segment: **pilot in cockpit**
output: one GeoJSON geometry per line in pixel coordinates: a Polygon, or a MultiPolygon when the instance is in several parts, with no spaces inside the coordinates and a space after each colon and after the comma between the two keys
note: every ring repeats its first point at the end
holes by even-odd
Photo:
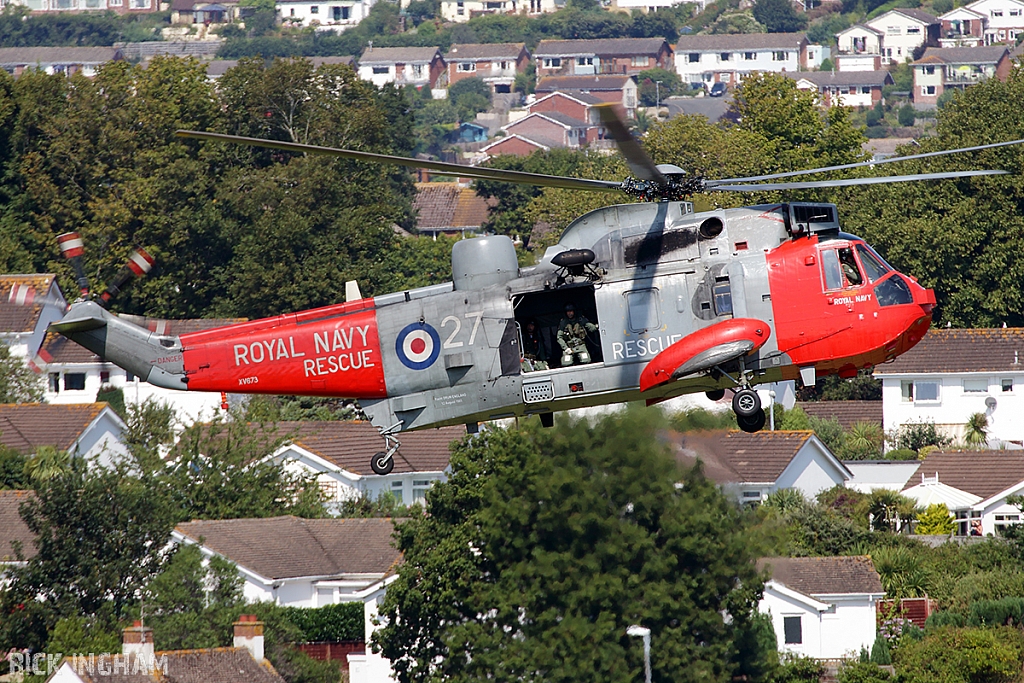
{"type": "Polygon", "coordinates": [[[862,284],[863,280],[854,256],[852,248],[847,247],[838,249],[838,254],[842,270],[848,282],[852,286],[858,286],[862,284]]]}

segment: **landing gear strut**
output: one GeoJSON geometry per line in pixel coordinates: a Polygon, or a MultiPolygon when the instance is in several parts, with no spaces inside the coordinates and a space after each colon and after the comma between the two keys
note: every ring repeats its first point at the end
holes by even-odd
{"type": "Polygon", "coordinates": [[[387,475],[394,469],[394,462],[393,457],[400,447],[400,443],[394,434],[404,422],[401,421],[389,427],[379,429],[379,433],[385,440],[386,450],[375,453],[372,458],[370,463],[372,471],[379,475],[387,475]]]}
{"type": "MultiPolygon", "coordinates": [[[[738,381],[734,380],[741,388],[735,390],[732,400],[732,407],[737,419],[738,425],[743,432],[754,433],[760,431],[766,423],[766,416],[761,404],[760,396],[750,386],[750,378],[744,367],[741,359],[738,381]]],[[[727,374],[719,368],[723,374],[727,374]]]]}

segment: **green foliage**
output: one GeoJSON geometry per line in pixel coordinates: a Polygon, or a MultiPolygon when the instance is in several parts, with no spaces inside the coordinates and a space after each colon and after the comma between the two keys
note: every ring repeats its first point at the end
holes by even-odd
{"type": "Polygon", "coordinates": [[[829,72],[835,70],[835,64],[830,58],[826,58],[820,63],[818,70],[824,72],[829,72]]]}
{"type": "Polygon", "coordinates": [[[358,419],[365,419],[355,402],[347,399],[299,396],[276,396],[254,395],[249,397],[242,410],[242,418],[245,422],[258,423],[286,421],[336,421],[358,419]]]}
{"type": "Polygon", "coordinates": [[[978,448],[983,447],[987,444],[989,423],[988,418],[984,413],[977,412],[970,415],[965,426],[964,437],[965,444],[969,447],[978,448]]]}
{"type": "Polygon", "coordinates": [[[36,497],[26,502],[21,511],[27,527],[37,536],[38,553],[23,566],[9,570],[13,580],[4,601],[28,602],[39,596],[45,600],[47,611],[57,616],[93,615],[106,608],[113,619],[120,618],[134,601],[137,590],[159,569],[164,547],[174,522],[174,513],[167,496],[140,481],[123,466],[109,470],[95,465],[88,468],[77,458],[72,465],[56,475],[36,482],[36,497]]]}
{"type": "Polygon", "coordinates": [[[1015,626],[1020,627],[1024,622],[1024,597],[1008,597],[997,600],[987,600],[977,602],[971,605],[968,620],[969,626],[1015,626]]]}
{"type": "Polygon", "coordinates": [[[900,126],[907,127],[913,126],[916,118],[916,112],[913,106],[909,103],[902,106],[898,111],[898,122],[900,126]]]}
{"type": "Polygon", "coordinates": [[[75,615],[60,619],[52,629],[46,652],[55,653],[115,653],[121,651],[121,635],[116,628],[112,628],[107,619],[79,616],[75,615]]]}
{"type": "Polygon", "coordinates": [[[927,594],[930,583],[930,573],[921,554],[906,547],[877,548],[872,554],[872,560],[888,599],[899,600],[904,598],[921,597],[927,594]]]}
{"type": "Polygon", "coordinates": [[[686,87],[677,73],[660,68],[653,68],[637,73],[637,81],[639,85],[639,96],[642,106],[656,106],[659,102],[664,102],[667,97],[682,93],[686,87]]]}
{"type": "Polygon", "coordinates": [[[43,484],[52,479],[67,472],[71,468],[72,458],[68,451],[58,449],[52,446],[40,446],[36,452],[27,458],[25,466],[25,472],[30,481],[35,485],[43,484]]]}
{"type": "Polygon", "coordinates": [[[751,616],[757,597],[757,583],[744,515],[696,470],[680,472],[661,444],[647,436],[664,427],[657,413],[632,410],[593,423],[561,421],[556,430],[522,431],[491,429],[463,442],[454,450],[450,479],[432,489],[427,514],[399,525],[399,546],[406,558],[380,609],[385,626],[374,635],[375,646],[391,659],[400,682],[427,677],[456,681],[484,678],[577,681],[639,678],[643,669],[641,649],[625,632],[629,624],[643,624],[653,631],[654,668],[659,679],[683,681],[729,678],[732,667],[736,629],[751,616]]]}
{"type": "Polygon", "coordinates": [[[889,436],[889,443],[895,449],[908,449],[917,452],[928,446],[942,447],[950,445],[951,440],[938,432],[934,422],[913,422],[905,424],[889,436]]]}
{"type": "Polygon", "coordinates": [[[793,655],[785,657],[771,679],[771,683],[818,683],[825,674],[825,668],[822,663],[812,658],[793,655]]]}
{"type": "Polygon", "coordinates": [[[795,489],[784,488],[776,490],[766,497],[761,507],[768,511],[784,515],[790,515],[801,511],[806,508],[808,503],[799,490],[795,489]]]}
{"type": "Polygon", "coordinates": [[[940,503],[936,503],[928,506],[920,515],[915,530],[916,534],[929,535],[950,535],[955,527],[953,518],[945,504],[940,503]]]}
{"type": "Polygon", "coordinates": [[[877,459],[881,456],[885,438],[884,431],[879,423],[859,422],[853,425],[845,432],[838,455],[843,460],[868,460],[877,459]]]}
{"type": "Polygon", "coordinates": [[[0,404],[7,403],[19,403],[38,402],[42,400],[44,387],[42,377],[31,370],[20,357],[12,356],[9,348],[6,344],[0,343],[0,404]]]}
{"type": "Polygon", "coordinates": [[[285,613],[287,617],[302,633],[302,637],[305,642],[334,642],[364,639],[364,607],[362,602],[350,602],[315,608],[289,608],[285,613]]]}
{"type": "Polygon", "coordinates": [[[846,662],[840,666],[837,676],[838,683],[882,683],[892,680],[892,675],[889,671],[879,667],[879,663],[871,662],[846,662]]]}
{"type": "Polygon", "coordinates": [[[771,681],[778,670],[779,660],[777,639],[770,614],[756,612],[736,631],[734,665],[737,679],[744,676],[746,680],[757,681],[771,681]]]}
{"type": "Polygon", "coordinates": [[[925,626],[926,634],[936,629],[946,627],[955,627],[959,628],[967,625],[967,619],[965,615],[952,611],[944,610],[935,612],[928,617],[925,626]]]}
{"type": "Polygon", "coordinates": [[[892,660],[888,640],[882,634],[878,634],[872,647],[870,655],[870,662],[876,665],[892,665],[892,660]]]}
{"type": "Polygon", "coordinates": [[[126,428],[122,435],[122,440],[143,472],[151,472],[159,470],[163,465],[160,451],[172,443],[174,436],[174,410],[169,404],[160,403],[150,398],[140,404],[132,403],[127,405],[125,411],[125,420],[126,428]]]}
{"type": "Polygon", "coordinates": [[[176,459],[161,478],[181,515],[181,519],[205,519],[258,518],[289,514],[307,518],[323,517],[325,513],[321,491],[314,478],[291,475],[265,457],[289,437],[272,427],[262,427],[239,421],[217,419],[207,424],[194,424],[183,433],[175,451],[176,459]]]}
{"type": "Polygon", "coordinates": [[[769,33],[786,33],[797,32],[803,29],[807,22],[804,16],[796,12],[791,3],[786,0],[756,0],[753,9],[753,15],[755,19],[766,27],[769,33]]]}
{"type": "Polygon", "coordinates": [[[965,613],[972,604],[984,600],[998,600],[1009,597],[1024,596],[1024,574],[1017,565],[993,570],[972,572],[958,578],[943,605],[965,613]]]}
{"type": "Polygon", "coordinates": [[[887,489],[876,489],[869,494],[868,505],[872,518],[872,527],[876,530],[894,533],[903,530],[915,520],[918,512],[914,501],[894,491],[887,489]]]}
{"type": "Polygon", "coordinates": [[[23,490],[30,488],[31,483],[26,470],[27,458],[14,449],[0,444],[0,490],[6,489],[23,490]]]}
{"type": "Polygon", "coordinates": [[[96,402],[107,402],[113,410],[124,420],[127,414],[125,405],[123,389],[107,385],[102,385],[97,393],[96,402]]]}
{"type": "Polygon", "coordinates": [[[788,553],[797,556],[828,556],[848,554],[863,544],[868,539],[868,532],[858,524],[838,512],[814,506],[789,519],[789,542],[788,553]]]}
{"type": "Polygon", "coordinates": [[[730,429],[736,428],[735,414],[731,410],[717,411],[711,411],[701,408],[693,408],[670,415],[670,423],[673,429],[680,432],[709,430],[730,429]]]}
{"type": "Polygon", "coordinates": [[[1024,661],[1024,636],[1019,630],[1011,628],[957,628],[946,627],[935,629],[920,641],[905,644],[893,656],[900,680],[909,683],[1010,683],[1019,679],[1024,661]]]}
{"type": "Polygon", "coordinates": [[[472,121],[478,112],[484,111],[491,105],[492,95],[490,87],[480,78],[474,77],[459,80],[448,88],[448,99],[451,105],[457,111],[460,121],[472,121]]]}
{"type": "Polygon", "coordinates": [[[23,5],[6,5],[0,15],[0,40],[5,47],[71,46],[76,47],[109,46],[119,41],[149,41],[160,40],[159,29],[163,22],[161,15],[119,16],[112,12],[75,14],[63,12],[33,16],[23,5]]]}

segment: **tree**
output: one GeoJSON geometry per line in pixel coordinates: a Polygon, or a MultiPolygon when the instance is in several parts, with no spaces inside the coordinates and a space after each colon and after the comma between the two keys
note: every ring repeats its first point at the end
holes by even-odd
{"type": "Polygon", "coordinates": [[[29,479],[35,484],[44,483],[51,479],[60,475],[68,470],[71,465],[71,456],[68,451],[51,446],[42,446],[31,456],[26,460],[25,471],[29,479]]]}
{"type": "Polygon", "coordinates": [[[868,507],[872,522],[872,528],[877,531],[886,531],[894,533],[903,529],[913,522],[917,515],[917,510],[914,501],[894,491],[886,489],[876,489],[869,494],[869,502],[868,507]]]}
{"type": "Polygon", "coordinates": [[[756,0],[753,9],[754,18],[766,27],[769,33],[787,33],[801,31],[806,24],[806,18],[796,12],[789,0],[756,0]]]}
{"type": "Polygon", "coordinates": [[[43,397],[43,383],[41,377],[30,369],[21,357],[11,356],[9,347],[5,344],[0,343],[0,403],[24,403],[41,401],[43,397]]]}
{"type": "Polygon", "coordinates": [[[1010,627],[988,628],[965,628],[943,627],[928,633],[922,640],[903,644],[892,656],[901,680],[911,683],[932,683],[939,681],[946,683],[1010,683],[1019,679],[1024,660],[1024,636],[1019,629],[1010,627]]]}
{"type": "Polygon", "coordinates": [[[964,436],[965,444],[969,447],[977,448],[986,446],[988,439],[988,429],[989,425],[987,416],[983,413],[978,412],[970,415],[965,425],[964,436]]]}
{"type": "Polygon", "coordinates": [[[459,80],[448,88],[448,100],[456,110],[461,121],[472,121],[480,111],[484,111],[490,106],[492,98],[491,88],[480,78],[474,77],[459,80]]]}
{"type": "Polygon", "coordinates": [[[840,454],[843,459],[856,460],[877,459],[881,456],[885,437],[884,431],[880,424],[868,422],[858,422],[850,427],[844,434],[840,454]]]}
{"type": "Polygon", "coordinates": [[[27,458],[12,448],[0,444],[0,490],[7,489],[23,490],[30,487],[30,481],[26,472],[27,458]]]}
{"type": "Polygon", "coordinates": [[[636,75],[639,86],[640,104],[650,107],[665,101],[665,98],[678,94],[683,90],[684,86],[680,77],[674,72],[659,68],[645,70],[636,75]]]}
{"type": "Polygon", "coordinates": [[[908,103],[902,106],[898,111],[898,122],[900,126],[907,127],[913,126],[916,118],[916,113],[912,105],[908,103]]]}
{"type": "Polygon", "coordinates": [[[911,551],[908,547],[897,546],[875,549],[872,553],[872,560],[888,599],[897,600],[926,595],[932,579],[921,553],[911,551]]]}
{"type": "Polygon", "coordinates": [[[373,641],[392,662],[399,680],[478,680],[482,678],[559,681],[637,679],[643,669],[640,648],[625,632],[629,624],[643,624],[652,630],[657,680],[726,680],[737,671],[732,659],[737,628],[748,622],[758,594],[752,550],[744,532],[744,516],[699,470],[679,471],[660,443],[649,437],[662,425],[658,415],[631,410],[595,423],[563,421],[556,430],[523,431],[492,429],[454,448],[451,477],[428,493],[428,514],[398,525],[398,544],[406,559],[380,610],[385,623],[373,641]]]}
{"type": "Polygon", "coordinates": [[[36,538],[37,554],[24,565],[10,570],[12,579],[2,606],[9,609],[12,602],[24,602],[44,598],[47,612],[60,617],[108,614],[114,619],[122,618],[135,599],[136,592],[158,569],[175,519],[167,494],[146,485],[122,465],[114,468],[89,467],[79,458],[68,468],[36,484],[36,496],[22,505],[21,515],[36,538]]]}
{"type": "Polygon", "coordinates": [[[936,503],[928,506],[920,516],[915,530],[917,534],[928,535],[948,535],[952,533],[954,528],[954,521],[946,505],[941,503],[936,503]]]}

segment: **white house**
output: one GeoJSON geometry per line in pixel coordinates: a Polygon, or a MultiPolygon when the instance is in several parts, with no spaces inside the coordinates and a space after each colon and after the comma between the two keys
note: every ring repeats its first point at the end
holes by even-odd
{"type": "Polygon", "coordinates": [[[971,451],[933,452],[920,462],[917,472],[910,477],[902,492],[923,506],[934,503],[944,503],[956,519],[954,534],[958,536],[999,535],[1004,527],[1021,523],[1021,509],[1006,502],[1008,497],[1024,493],[1024,453],[1017,451],[971,451]]]}
{"type": "Polygon", "coordinates": [[[319,421],[315,422],[283,422],[274,424],[279,434],[291,435],[288,442],[278,448],[271,456],[272,460],[283,465],[286,470],[298,474],[316,476],[330,506],[364,495],[374,501],[383,493],[391,493],[400,504],[422,503],[429,488],[436,482],[445,480],[450,456],[450,443],[466,435],[463,427],[448,427],[404,433],[401,438],[401,447],[394,457],[395,467],[389,475],[373,474],[369,464],[373,454],[383,449],[383,441],[374,427],[366,421],[319,421]]]}
{"type": "Polygon", "coordinates": [[[364,600],[360,592],[382,581],[400,558],[400,552],[390,544],[394,525],[390,519],[302,519],[291,515],[270,518],[194,521],[177,525],[172,534],[172,542],[197,545],[206,559],[216,555],[234,562],[243,581],[243,595],[247,601],[269,601],[282,606],[315,607],[364,600]]]}
{"type": "Polygon", "coordinates": [[[844,557],[764,558],[758,562],[759,568],[770,573],[758,610],[771,616],[780,652],[819,659],[855,658],[862,648],[870,649],[876,637],[876,604],[885,594],[870,557],[862,556],[844,557]]]}
{"type": "Polygon", "coordinates": [[[852,479],[846,483],[847,488],[867,494],[880,489],[895,491],[902,491],[910,480],[918,471],[920,464],[918,460],[870,460],[848,461],[842,462],[853,475],[852,479]]]}
{"type": "MultiPolygon", "coordinates": [[[[351,653],[347,655],[349,670],[349,683],[388,683],[394,680],[394,675],[390,661],[378,653],[373,652],[369,645],[363,653],[351,653]]],[[[364,642],[370,643],[373,632],[380,626],[377,622],[378,609],[388,586],[397,579],[398,575],[393,573],[357,594],[364,604],[364,642]]]]}
{"type": "MultiPolygon", "coordinates": [[[[519,0],[442,0],[440,4],[441,16],[443,20],[451,22],[466,22],[473,17],[491,14],[516,14],[524,3],[519,0]]],[[[530,12],[534,14],[543,12],[543,4],[537,3],[538,10],[530,12]]],[[[554,2],[543,3],[551,7],[554,2]]],[[[535,6],[531,4],[531,9],[535,6]]]]}
{"type": "Polygon", "coordinates": [[[0,444],[25,455],[33,455],[40,447],[51,446],[72,456],[95,460],[101,464],[107,465],[127,455],[128,451],[121,438],[126,426],[119,416],[105,403],[95,403],[68,405],[32,404],[0,404],[0,444]]]}
{"type": "Polygon", "coordinates": [[[446,74],[446,65],[438,47],[376,48],[371,46],[366,49],[358,60],[358,74],[361,79],[372,82],[378,88],[388,83],[393,83],[399,86],[428,87],[434,88],[442,75],[446,74]]]}
{"type": "Polygon", "coordinates": [[[677,459],[688,465],[700,459],[708,477],[741,502],[755,504],[762,501],[773,492],[783,489],[796,489],[807,499],[812,499],[820,492],[843,484],[852,478],[852,474],[811,431],[763,431],[751,434],[739,431],[677,434],[670,437],[677,459]]]}
{"type": "MultiPolygon", "coordinates": [[[[110,62],[125,59],[121,48],[111,47],[0,47],[0,67],[17,77],[26,70],[39,69],[48,74],[61,73],[70,76],[78,72],[87,77],[93,77],[99,68],[110,62]]],[[[95,0],[97,10],[106,10],[106,0],[95,0]]],[[[146,11],[151,11],[152,0],[143,0],[146,11]]],[[[42,0],[42,8],[29,7],[36,11],[46,11],[46,0],[42,0]]]]}
{"type": "Polygon", "coordinates": [[[874,375],[882,380],[883,407],[885,430],[889,432],[913,423],[932,422],[945,434],[956,439],[962,438],[967,421],[972,414],[983,413],[988,421],[989,446],[1002,444],[1017,448],[1024,442],[1024,384],[1024,328],[972,329],[945,329],[930,330],[916,346],[892,362],[875,367],[874,375]]]}
{"type": "Polygon", "coordinates": [[[936,17],[920,9],[896,8],[836,34],[839,52],[877,54],[881,56],[883,64],[900,63],[912,58],[914,50],[926,44],[938,45],[941,21],[936,17]]]}
{"type": "MultiPolygon", "coordinates": [[[[815,68],[819,65],[808,61],[808,41],[804,33],[768,33],[764,34],[738,34],[692,35],[680,36],[675,47],[675,69],[685,83],[701,82],[708,84],[723,82],[732,86],[741,82],[743,77],[754,72],[765,72],[802,71],[815,68]]],[[[816,51],[819,56],[823,53],[816,51]]]]}
{"type": "Polygon", "coordinates": [[[1013,45],[1018,34],[1024,31],[1024,3],[1020,0],[977,0],[962,7],[955,8],[940,17],[942,28],[941,43],[943,47],[971,47],[1001,43],[1013,45]]]}
{"type": "Polygon", "coordinates": [[[376,0],[277,0],[276,7],[277,12],[282,21],[301,27],[314,26],[344,30],[357,24],[369,14],[376,0]]]}
{"type": "Polygon", "coordinates": [[[883,87],[895,83],[889,71],[838,71],[788,72],[784,75],[796,81],[798,89],[815,92],[819,95],[819,104],[824,107],[840,106],[851,107],[871,107],[882,100],[883,87]]]}

